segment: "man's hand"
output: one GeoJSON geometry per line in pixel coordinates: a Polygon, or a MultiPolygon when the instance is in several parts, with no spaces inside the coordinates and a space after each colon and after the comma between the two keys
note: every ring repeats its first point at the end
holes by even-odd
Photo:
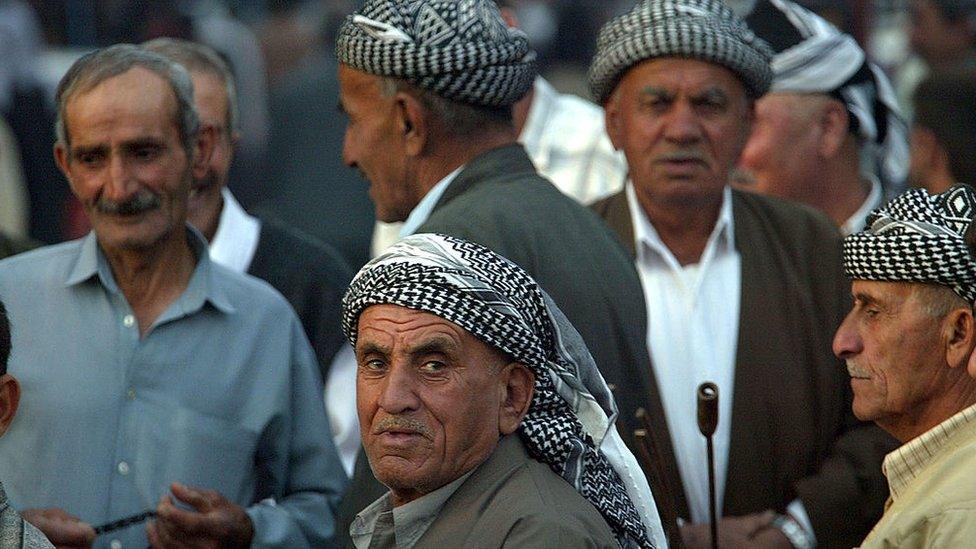
{"type": "Polygon", "coordinates": [[[195,511],[186,511],[175,506],[171,497],[167,495],[162,497],[156,509],[157,515],[156,520],[147,525],[147,536],[152,548],[224,548],[249,547],[253,534],[253,524],[243,508],[229,501],[216,491],[197,489],[174,483],[171,487],[171,492],[178,500],[191,506],[195,511]]]}
{"type": "MultiPolygon", "coordinates": [[[[777,515],[772,511],[765,512],[737,517],[728,517],[720,519],[718,525],[719,548],[770,549],[792,549],[792,545],[781,531],[770,524],[777,515]]],[[[689,549],[710,549],[711,545],[710,524],[687,524],[681,527],[681,534],[684,545],[689,549]]]]}
{"type": "Polygon", "coordinates": [[[85,549],[90,548],[96,536],[94,529],[88,524],[60,509],[54,508],[47,508],[43,509],[28,509],[21,512],[23,518],[43,533],[57,549],[85,549]]]}

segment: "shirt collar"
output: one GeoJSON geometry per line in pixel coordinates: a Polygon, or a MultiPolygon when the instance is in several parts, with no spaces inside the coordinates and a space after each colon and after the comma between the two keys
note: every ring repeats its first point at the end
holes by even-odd
{"type": "MultiPolygon", "coordinates": [[[[633,221],[636,255],[638,263],[643,261],[648,250],[654,251],[677,264],[677,261],[662,240],[638,202],[632,181],[628,181],[625,187],[628,206],[633,221]]],[[[723,191],[722,203],[716,223],[706,245],[701,261],[718,252],[728,253],[735,252],[733,210],[732,205],[731,188],[727,185],[723,191]]]]}
{"type": "Polygon", "coordinates": [[[956,435],[970,433],[976,429],[976,404],[963,410],[895,450],[886,456],[883,463],[883,471],[889,483],[892,501],[897,499],[923,470],[932,461],[940,454],[959,444],[964,439],[956,435]]]}
{"type": "Polygon", "coordinates": [[[868,175],[871,184],[871,188],[869,194],[858,210],[848,218],[848,219],[840,228],[842,235],[846,236],[860,231],[864,229],[867,217],[872,211],[881,206],[883,191],[881,184],[878,178],[873,175],[868,175]]]}
{"type": "MultiPolygon", "coordinates": [[[[209,302],[219,310],[227,314],[236,312],[214,274],[214,265],[209,256],[205,239],[195,228],[187,224],[187,241],[198,261],[187,287],[177,301],[179,311],[183,314],[189,314],[201,308],[205,302],[209,302]]],[[[109,264],[98,243],[96,233],[92,230],[82,241],[75,264],[65,282],[65,286],[75,286],[96,277],[104,288],[111,293],[116,294],[120,292],[109,264]]],[[[158,322],[166,319],[161,316],[158,322]]]]}
{"type": "Polygon", "coordinates": [[[418,540],[434,521],[447,501],[478,467],[476,467],[452,482],[399,507],[392,507],[391,496],[389,492],[371,504],[358,515],[350,527],[350,534],[353,539],[367,539],[373,535],[377,521],[382,514],[392,512],[395,535],[397,546],[412,545],[418,540]]]}
{"type": "Polygon", "coordinates": [[[420,202],[411,212],[406,220],[399,233],[399,239],[413,234],[424,224],[431,214],[434,208],[449,185],[463,169],[464,164],[450,173],[429,190],[420,202]]]}
{"type": "Polygon", "coordinates": [[[248,214],[238,202],[227,187],[221,190],[223,203],[217,228],[209,247],[211,259],[216,263],[224,266],[238,273],[246,273],[253,259],[259,241],[261,225],[260,220],[248,214]]]}

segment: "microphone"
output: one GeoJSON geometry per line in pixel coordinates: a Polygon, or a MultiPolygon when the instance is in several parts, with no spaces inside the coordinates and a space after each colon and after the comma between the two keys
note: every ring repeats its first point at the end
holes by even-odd
{"type": "Polygon", "coordinates": [[[697,412],[698,426],[701,433],[706,439],[707,445],[708,478],[709,488],[709,507],[711,538],[711,545],[712,549],[718,549],[717,530],[717,521],[715,473],[713,439],[712,437],[717,427],[718,421],[718,388],[713,382],[704,382],[697,388],[697,412]]]}

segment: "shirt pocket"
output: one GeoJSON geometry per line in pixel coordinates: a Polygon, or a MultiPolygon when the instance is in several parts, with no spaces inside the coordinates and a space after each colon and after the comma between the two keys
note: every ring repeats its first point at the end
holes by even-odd
{"type": "Polygon", "coordinates": [[[142,461],[150,466],[143,479],[148,483],[147,489],[158,497],[169,492],[170,483],[176,482],[200,488],[215,490],[237,504],[246,506],[253,501],[255,486],[255,457],[259,433],[242,425],[180,406],[169,406],[163,414],[145,414],[139,431],[144,442],[136,445],[142,461]]]}

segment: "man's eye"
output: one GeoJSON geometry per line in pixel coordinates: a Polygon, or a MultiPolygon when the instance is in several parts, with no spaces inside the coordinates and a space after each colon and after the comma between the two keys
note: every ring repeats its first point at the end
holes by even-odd
{"type": "Polygon", "coordinates": [[[421,371],[425,373],[438,373],[442,372],[448,368],[444,363],[437,361],[428,361],[421,366],[421,371]]]}
{"type": "Polygon", "coordinates": [[[156,157],[158,150],[154,147],[141,147],[134,150],[134,156],[139,159],[146,160],[151,159],[156,157]]]}
{"type": "Polygon", "coordinates": [[[362,363],[360,367],[364,370],[370,372],[379,372],[384,371],[386,367],[384,362],[378,359],[371,359],[373,360],[368,360],[362,363]]]}

